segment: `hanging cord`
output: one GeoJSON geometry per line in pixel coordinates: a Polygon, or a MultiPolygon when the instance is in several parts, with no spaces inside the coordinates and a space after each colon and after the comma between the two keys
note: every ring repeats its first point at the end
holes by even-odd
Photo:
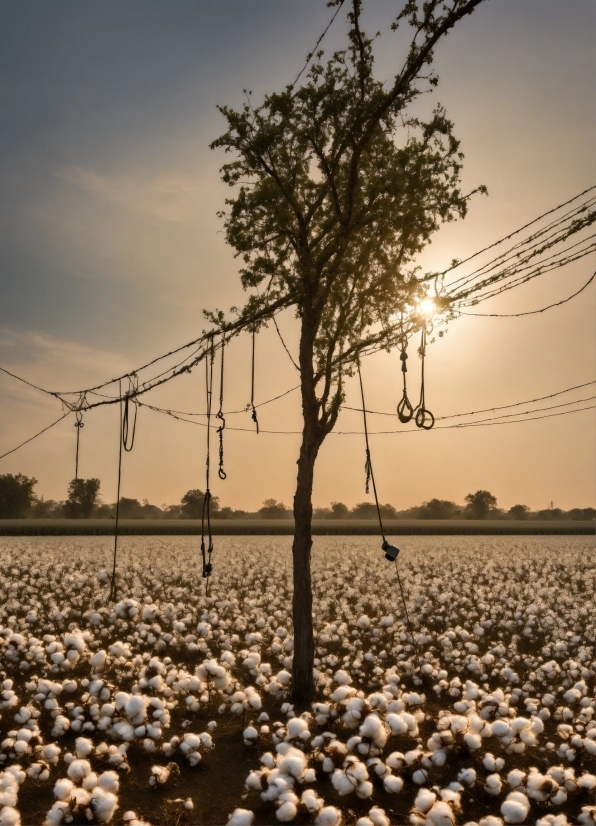
{"type": "Polygon", "coordinates": [[[408,423],[414,415],[414,409],[408,397],[406,376],[407,370],[407,366],[406,362],[408,358],[407,351],[407,339],[403,338],[400,350],[401,370],[403,377],[403,391],[402,398],[397,407],[397,412],[399,419],[402,423],[408,423]]]}
{"type": "Polygon", "coordinates": [[[76,518],[76,510],[78,495],[78,478],[79,456],[80,430],[85,426],[82,420],[83,414],[79,409],[76,413],[76,420],[74,425],[76,429],[76,447],[75,470],[75,483],[74,490],[73,513],[73,518],[76,518]]]}
{"type": "Polygon", "coordinates": [[[419,670],[421,669],[418,646],[410,619],[401,579],[397,563],[397,557],[399,553],[399,549],[395,546],[389,544],[386,538],[383,525],[379,501],[377,493],[371,457],[369,442],[364,394],[360,365],[358,360],[357,365],[361,394],[364,431],[366,448],[366,465],[365,465],[367,476],[366,490],[368,493],[368,482],[371,481],[382,539],[382,549],[385,553],[387,560],[395,562],[395,568],[402,602],[407,625],[413,644],[417,665],[419,670]]]}
{"type": "Polygon", "coordinates": [[[206,486],[203,503],[201,522],[201,538],[202,572],[203,578],[208,579],[212,572],[212,560],[213,544],[210,517],[210,503],[211,499],[210,484],[210,448],[211,414],[214,355],[213,338],[211,344],[209,356],[205,358],[205,367],[207,426],[206,476],[206,486]],[[207,546],[205,540],[207,535],[207,546]],[[205,523],[208,529],[205,530],[205,523]]]}
{"type": "Polygon", "coordinates": [[[255,345],[256,331],[253,326],[252,335],[252,355],[251,378],[251,399],[250,404],[252,411],[251,417],[256,426],[256,432],[259,433],[259,424],[256,409],[254,403],[255,372],[255,345]]]}
{"type": "Polygon", "coordinates": [[[119,515],[121,480],[123,437],[123,409],[121,391],[121,379],[119,385],[120,400],[119,405],[119,450],[118,469],[117,492],[114,541],[113,562],[109,599],[110,602],[115,601],[116,595],[116,570],[118,541],[119,515]]]}
{"type": "Polygon", "coordinates": [[[129,379],[129,389],[124,401],[124,412],[122,426],[122,440],[125,452],[131,452],[134,446],[138,409],[138,407],[134,399],[138,385],[138,380],[135,375],[134,380],[131,376],[129,379]],[[132,398],[134,406],[134,415],[131,435],[130,430],[129,404],[132,398]]]}
{"type": "Polygon", "coordinates": [[[371,481],[376,507],[380,530],[383,542],[383,550],[386,550],[385,546],[388,545],[385,535],[377,492],[371,458],[367,425],[366,410],[360,364],[358,360],[357,365],[361,394],[366,453],[365,472],[366,470],[366,492],[369,493],[369,481],[371,481]]]}
{"type": "Polygon", "coordinates": [[[222,333],[221,350],[221,367],[220,382],[219,409],[216,418],[220,420],[221,424],[217,429],[217,433],[219,438],[219,460],[218,475],[221,480],[225,480],[227,475],[224,469],[224,453],[223,432],[226,426],[223,410],[224,384],[224,361],[225,339],[225,335],[222,333]]]}
{"type": "Polygon", "coordinates": [[[421,383],[420,400],[415,413],[415,423],[417,427],[427,430],[432,429],[435,423],[435,417],[425,406],[425,365],[426,343],[426,324],[422,329],[420,353],[422,363],[421,368],[421,383]]]}

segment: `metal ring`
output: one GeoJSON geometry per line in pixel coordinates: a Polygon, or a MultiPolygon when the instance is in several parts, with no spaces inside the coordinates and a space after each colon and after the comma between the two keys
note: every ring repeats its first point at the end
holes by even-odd
{"type": "Polygon", "coordinates": [[[419,407],[416,413],[415,420],[416,426],[422,429],[429,430],[433,428],[435,423],[435,418],[431,411],[423,407],[419,407]]]}

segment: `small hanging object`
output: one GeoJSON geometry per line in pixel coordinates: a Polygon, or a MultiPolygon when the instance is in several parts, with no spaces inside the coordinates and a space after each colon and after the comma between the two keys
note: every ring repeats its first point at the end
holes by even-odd
{"type": "Polygon", "coordinates": [[[82,419],[83,415],[81,410],[77,410],[75,415],[76,419],[74,426],[77,428],[76,435],[76,447],[75,470],[75,485],[74,490],[73,513],[73,518],[76,518],[76,510],[78,494],[78,478],[79,456],[80,431],[84,426],[82,419]]]}
{"type": "Polygon", "coordinates": [[[403,338],[400,352],[401,370],[403,377],[403,391],[402,398],[397,407],[397,412],[400,422],[407,423],[411,420],[414,414],[414,409],[407,395],[407,385],[406,380],[407,366],[406,362],[408,358],[407,351],[407,339],[403,338]]]}
{"type": "Polygon", "coordinates": [[[202,566],[202,578],[209,579],[213,569],[212,561],[213,543],[211,530],[210,511],[211,494],[210,489],[210,447],[211,413],[213,381],[214,349],[213,340],[211,337],[210,352],[205,356],[206,374],[206,404],[207,426],[206,477],[206,488],[203,503],[201,522],[201,544],[202,566]]]}
{"type": "Polygon", "coordinates": [[[401,550],[396,546],[392,545],[385,540],[384,540],[382,544],[382,549],[385,553],[385,558],[389,561],[395,561],[401,550]]]}
{"type": "Polygon", "coordinates": [[[222,334],[221,351],[221,365],[220,384],[219,409],[216,417],[221,423],[217,429],[217,433],[219,438],[219,462],[218,475],[221,480],[225,480],[227,475],[224,469],[224,454],[223,433],[226,425],[223,413],[224,376],[224,360],[225,338],[225,334],[222,334]]]}
{"type": "Polygon", "coordinates": [[[415,412],[415,423],[418,428],[428,430],[432,429],[435,423],[434,415],[425,407],[425,364],[426,342],[426,326],[423,326],[421,340],[420,353],[422,362],[421,375],[421,385],[420,400],[415,412]]]}
{"type": "Polygon", "coordinates": [[[138,380],[136,376],[129,378],[129,388],[124,399],[124,412],[122,422],[122,441],[125,452],[131,452],[134,446],[138,410],[138,406],[134,401],[138,386],[138,380]],[[134,415],[132,427],[132,433],[130,433],[130,427],[129,404],[132,398],[134,406],[134,415]]]}
{"type": "Polygon", "coordinates": [[[256,426],[256,433],[259,434],[259,424],[255,407],[254,402],[255,371],[255,343],[256,331],[253,326],[252,335],[252,358],[251,381],[251,395],[250,406],[252,410],[251,417],[256,426]]]}

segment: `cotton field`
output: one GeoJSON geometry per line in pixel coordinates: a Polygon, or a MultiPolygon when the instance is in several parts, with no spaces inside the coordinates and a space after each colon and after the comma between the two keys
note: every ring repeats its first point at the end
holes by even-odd
{"type": "Polygon", "coordinates": [[[372,537],[316,538],[313,556],[315,598],[317,699],[309,710],[295,709],[290,702],[292,651],[290,537],[218,538],[208,595],[200,575],[198,541],[192,537],[123,537],[116,603],[109,604],[109,538],[2,538],[0,597],[0,826],[27,824],[227,824],[231,826],[283,823],[368,826],[408,823],[418,826],[529,824],[596,824],[596,557],[592,537],[402,537],[399,564],[414,637],[405,622],[395,571],[372,537]]]}

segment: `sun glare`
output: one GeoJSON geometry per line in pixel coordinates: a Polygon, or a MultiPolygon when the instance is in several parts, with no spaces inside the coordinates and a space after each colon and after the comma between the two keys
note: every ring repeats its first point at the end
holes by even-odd
{"type": "Polygon", "coordinates": [[[428,317],[432,316],[436,312],[436,308],[437,309],[433,300],[428,297],[420,302],[418,306],[419,312],[428,317]]]}

